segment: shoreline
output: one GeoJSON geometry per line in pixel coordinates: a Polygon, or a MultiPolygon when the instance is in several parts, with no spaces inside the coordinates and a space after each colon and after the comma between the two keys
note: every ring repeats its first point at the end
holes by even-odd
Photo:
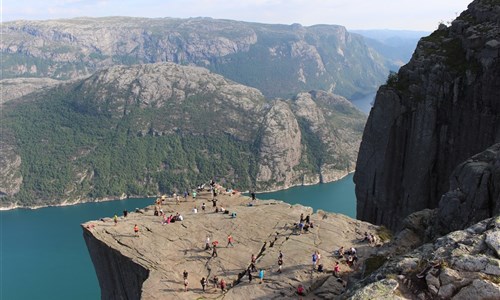
{"type": "Polygon", "coordinates": [[[15,204],[5,207],[0,207],[0,212],[4,211],[8,211],[16,209],[20,209],[33,210],[50,207],[58,207],[78,205],[78,204],[93,203],[113,201],[118,201],[130,199],[141,199],[154,198],[158,196],[143,196],[133,195],[135,196],[120,198],[122,197],[109,197],[91,200],[87,201],[83,200],[79,200],[72,202],[65,201],[61,203],[57,204],[52,204],[32,206],[22,206],[15,204]]]}
{"type": "MultiPolygon", "coordinates": [[[[0,207],[0,212],[4,211],[8,211],[18,209],[26,209],[31,210],[50,207],[58,207],[75,205],[89,203],[101,202],[114,201],[118,201],[128,199],[135,199],[154,198],[159,196],[144,196],[134,195],[130,197],[123,197],[123,194],[122,197],[108,197],[97,199],[80,199],[74,202],[64,201],[58,204],[52,204],[32,206],[21,206],[16,203],[10,205],[5,207],[0,207]]],[[[307,186],[330,183],[339,181],[350,175],[354,173],[354,171],[350,172],[346,172],[346,174],[334,180],[325,182],[319,182],[307,184],[294,185],[284,188],[265,191],[259,191],[255,193],[258,194],[268,193],[286,190],[294,187],[307,186]]],[[[244,191],[241,193],[249,193],[249,191],[244,191]]]]}
{"type": "MultiPolygon", "coordinates": [[[[330,181],[322,182],[311,183],[307,184],[308,183],[297,185],[293,185],[285,188],[272,190],[261,191],[257,191],[254,193],[258,194],[269,193],[275,192],[282,191],[296,187],[307,186],[317,185],[322,184],[326,184],[339,181],[345,178],[351,174],[354,174],[354,171],[350,172],[348,172],[344,175],[343,175],[336,179],[330,181]]],[[[250,191],[245,191],[241,193],[250,193],[250,191]]]]}

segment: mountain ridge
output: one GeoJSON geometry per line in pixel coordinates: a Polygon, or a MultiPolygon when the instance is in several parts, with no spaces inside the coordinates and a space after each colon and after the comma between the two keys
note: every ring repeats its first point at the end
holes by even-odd
{"type": "Polygon", "coordinates": [[[337,180],[353,170],[365,116],[344,98],[320,91],[299,94],[291,99],[268,100],[256,89],[239,84],[203,68],[166,63],[129,66],[116,66],[102,70],[87,78],[26,95],[19,100],[6,102],[4,106],[2,141],[8,145],[3,150],[11,149],[0,167],[13,175],[0,180],[2,206],[8,207],[15,203],[30,206],[57,204],[70,200],[78,201],[137,195],[151,195],[175,191],[179,192],[215,177],[224,180],[234,188],[267,190],[337,180]]]}
{"type": "Polygon", "coordinates": [[[65,79],[89,75],[99,69],[118,64],[152,63],[165,61],[202,66],[240,83],[258,88],[267,97],[290,97],[303,90],[326,90],[348,97],[366,94],[374,91],[386,76],[388,70],[378,53],[365,45],[363,38],[358,35],[349,33],[344,27],[337,25],[318,25],[305,27],[298,24],[287,25],[254,23],[238,21],[203,18],[178,19],[170,18],[154,19],[123,17],[83,18],[42,21],[6,21],[2,27],[3,40],[0,45],[4,58],[2,67],[4,78],[17,77],[49,77],[55,79],[65,79]]]}

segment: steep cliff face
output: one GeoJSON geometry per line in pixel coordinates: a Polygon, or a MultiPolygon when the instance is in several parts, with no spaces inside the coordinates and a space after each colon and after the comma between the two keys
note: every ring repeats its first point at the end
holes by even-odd
{"type": "Polygon", "coordinates": [[[125,194],[139,196],[185,190],[213,178],[230,184],[232,188],[245,189],[273,190],[296,185],[331,181],[345,175],[353,169],[365,117],[344,98],[325,92],[303,93],[292,99],[280,100],[268,100],[256,89],[236,83],[206,69],[169,63],[130,66],[117,66],[102,70],[87,78],[68,83],[27,95],[22,99],[5,103],[1,122],[3,130],[0,134],[6,159],[0,160],[1,173],[6,175],[0,181],[0,191],[8,196],[1,198],[2,206],[9,206],[16,202],[20,205],[44,205],[107,198],[118,198],[125,194]]]}
{"type": "Polygon", "coordinates": [[[164,18],[149,19],[143,18],[111,17],[107,18],[80,18],[64,20],[5,22],[1,29],[2,35],[0,46],[3,59],[1,69],[4,78],[19,77],[48,77],[56,79],[63,79],[87,76],[98,70],[115,65],[125,65],[167,62],[204,67],[240,83],[257,88],[268,97],[289,97],[301,91],[317,89],[326,90],[348,97],[353,95],[371,93],[384,79],[388,70],[379,54],[367,46],[361,36],[349,33],[343,26],[318,25],[307,27],[296,24],[290,26],[263,24],[205,18],[180,19],[164,18]]]}
{"type": "Polygon", "coordinates": [[[118,250],[100,240],[95,238],[89,230],[83,230],[83,236],[86,244],[97,275],[101,291],[101,299],[141,299],[142,289],[143,282],[149,277],[149,270],[129,257],[125,256],[118,250]]]}
{"type": "Polygon", "coordinates": [[[496,144],[481,153],[476,155],[462,163],[455,169],[450,177],[450,186],[449,191],[440,199],[436,220],[438,233],[445,233],[464,228],[483,219],[500,214],[500,144],[496,144]]]}
{"type": "Polygon", "coordinates": [[[449,177],[456,166],[473,155],[500,141],[500,25],[497,18],[500,13],[500,2],[486,1],[475,1],[448,27],[441,25],[437,31],[420,41],[410,63],[400,69],[397,75],[390,76],[386,84],[379,89],[363,135],[355,175],[358,218],[397,229],[402,219],[413,211],[437,207],[442,194],[449,189],[449,177]]]}

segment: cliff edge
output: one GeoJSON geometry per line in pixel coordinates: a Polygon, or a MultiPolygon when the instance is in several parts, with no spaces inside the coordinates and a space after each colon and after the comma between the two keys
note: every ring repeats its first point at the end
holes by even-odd
{"type": "MultiPolygon", "coordinates": [[[[357,218],[377,224],[383,224],[392,229],[399,229],[402,220],[411,213],[427,208],[436,208],[442,195],[449,190],[449,178],[453,171],[460,163],[500,141],[500,24],[498,20],[500,13],[500,1],[476,0],[448,27],[443,24],[433,33],[420,41],[410,62],[400,69],[399,73],[390,75],[386,84],[379,89],[364,132],[360,148],[354,180],[356,184],[357,208],[357,218]]],[[[488,217],[492,216],[493,211],[488,211],[488,217]]],[[[493,202],[499,199],[489,198],[493,202]]]]}
{"type": "Polygon", "coordinates": [[[211,194],[203,192],[194,200],[183,201],[178,205],[169,200],[161,208],[167,215],[180,213],[185,220],[162,225],[162,217],[154,215],[154,207],[148,207],[118,219],[116,226],[111,218],[88,222],[82,225],[84,237],[99,279],[102,299],[216,299],[223,295],[224,299],[278,299],[295,297],[298,284],[305,286],[306,299],[331,299],[340,296],[356,272],[361,270],[364,261],[376,248],[362,241],[365,231],[375,233],[379,227],[341,215],[321,212],[313,213],[311,208],[271,200],[267,201],[254,200],[249,207],[250,198],[242,196],[219,195],[217,205],[237,214],[234,218],[229,214],[215,213],[211,201],[211,194]],[[358,263],[352,268],[345,264],[345,259],[339,259],[332,253],[342,246],[347,249],[352,246],[357,248],[358,263]],[[250,264],[252,254],[256,255],[256,267],[265,271],[263,283],[259,284],[258,272],[253,272],[254,280],[250,282],[246,271],[250,264]],[[294,229],[294,223],[298,223],[301,215],[309,216],[315,227],[300,234],[294,229]],[[312,255],[317,250],[321,255],[320,262],[324,267],[324,272],[312,271],[312,255]],[[218,241],[218,255],[212,258],[212,250],[205,250],[205,242],[207,235],[211,242],[218,241]],[[227,289],[224,293],[214,286],[213,277],[226,280],[227,289]],[[341,281],[331,275],[335,261],[340,261],[341,281]],[[284,255],[282,273],[278,272],[278,258],[280,249],[284,255]],[[183,270],[188,272],[188,292],[184,291],[183,270]],[[204,201],[207,206],[206,211],[192,212],[194,206],[199,207],[204,201]],[[200,282],[203,276],[210,281],[204,293],[200,282]],[[232,235],[234,247],[227,243],[227,236],[232,235]],[[136,223],[140,232],[136,235],[133,229],[136,223]]]}

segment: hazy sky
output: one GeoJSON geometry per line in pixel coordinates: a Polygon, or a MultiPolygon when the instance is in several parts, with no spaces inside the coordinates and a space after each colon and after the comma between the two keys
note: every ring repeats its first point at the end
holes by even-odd
{"type": "Polygon", "coordinates": [[[303,25],[324,24],[334,24],[343,25],[350,29],[403,29],[432,31],[437,28],[439,22],[447,22],[453,20],[459,13],[463,11],[472,0],[162,0],[10,0],[0,0],[2,8],[2,22],[21,19],[42,19],[68,18],[82,16],[98,17],[103,16],[169,17],[185,18],[190,17],[206,17],[219,18],[266,23],[279,23],[286,24],[299,23],[303,25]]]}

